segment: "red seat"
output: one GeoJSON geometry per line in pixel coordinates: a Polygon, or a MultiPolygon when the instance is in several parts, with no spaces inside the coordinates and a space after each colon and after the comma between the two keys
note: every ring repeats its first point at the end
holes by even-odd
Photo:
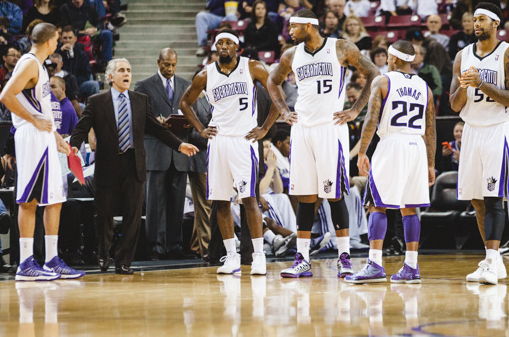
{"type": "Polygon", "coordinates": [[[391,29],[400,28],[407,28],[422,24],[421,23],[421,17],[417,15],[399,15],[397,16],[391,16],[388,23],[387,27],[391,29]]]}
{"type": "Polygon", "coordinates": [[[440,18],[441,16],[442,25],[442,29],[449,29],[450,25],[449,21],[449,17],[450,15],[446,13],[442,13],[444,14],[439,14],[440,18]]]}
{"type": "Polygon", "coordinates": [[[380,1],[372,1],[370,4],[369,16],[375,16],[379,6],[380,6],[380,1]]]}
{"type": "Polygon", "coordinates": [[[390,44],[391,44],[399,40],[404,38],[404,31],[392,30],[390,31],[383,31],[371,32],[370,35],[373,39],[377,36],[379,35],[383,35],[386,36],[390,44]]]}
{"type": "Polygon", "coordinates": [[[497,32],[497,38],[500,40],[507,42],[509,42],[509,31],[507,30],[502,29],[497,32]]]}
{"type": "Polygon", "coordinates": [[[385,27],[385,17],[380,16],[374,17],[376,16],[369,16],[367,17],[360,17],[360,19],[367,30],[373,30],[384,29],[385,27]]]}
{"type": "Polygon", "coordinates": [[[269,65],[274,63],[275,61],[275,52],[273,51],[259,51],[258,54],[259,60],[264,62],[269,65]]]}

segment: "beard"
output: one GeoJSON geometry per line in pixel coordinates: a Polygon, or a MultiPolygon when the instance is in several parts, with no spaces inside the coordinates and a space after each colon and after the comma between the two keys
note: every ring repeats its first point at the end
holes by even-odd
{"type": "Polygon", "coordinates": [[[491,36],[491,35],[483,30],[482,29],[482,33],[476,37],[479,39],[477,40],[481,41],[488,40],[491,36]]]}
{"type": "Polygon", "coordinates": [[[219,63],[223,64],[227,64],[231,63],[232,59],[233,58],[229,55],[225,57],[219,57],[219,63]]]}

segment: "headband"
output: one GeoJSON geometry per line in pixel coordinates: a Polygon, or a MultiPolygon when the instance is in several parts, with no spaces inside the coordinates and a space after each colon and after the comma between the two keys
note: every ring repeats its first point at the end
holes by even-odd
{"type": "Polygon", "coordinates": [[[412,62],[415,58],[415,55],[410,55],[397,50],[391,45],[388,50],[389,53],[404,61],[408,62],[412,62]]]}
{"type": "Polygon", "coordinates": [[[234,35],[230,33],[226,32],[221,32],[216,36],[214,44],[216,44],[220,39],[225,38],[229,39],[234,42],[234,43],[238,45],[239,43],[239,39],[234,35]]]}
{"type": "Polygon", "coordinates": [[[292,23],[305,24],[309,23],[313,25],[319,25],[319,23],[318,19],[314,18],[296,17],[291,17],[289,22],[292,23]]]}
{"type": "Polygon", "coordinates": [[[484,15],[490,18],[495,21],[501,21],[499,17],[494,13],[493,12],[486,9],[477,9],[474,14],[474,17],[480,15],[484,15]]]}

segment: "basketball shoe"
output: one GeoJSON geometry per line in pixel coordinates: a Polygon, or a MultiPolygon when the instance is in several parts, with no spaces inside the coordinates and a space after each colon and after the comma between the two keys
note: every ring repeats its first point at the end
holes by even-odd
{"type": "Polygon", "coordinates": [[[297,237],[297,233],[292,233],[292,234],[284,238],[279,234],[274,238],[273,243],[273,250],[276,257],[281,257],[285,255],[288,251],[296,246],[297,237]]]}
{"type": "Polygon", "coordinates": [[[290,278],[309,277],[313,276],[311,269],[311,264],[305,260],[302,254],[298,252],[296,255],[295,260],[293,264],[290,268],[284,269],[280,272],[281,277],[286,278],[290,278]]]}
{"type": "Polygon", "coordinates": [[[397,274],[391,276],[390,280],[394,283],[421,283],[419,268],[419,266],[415,269],[412,268],[405,263],[404,263],[403,267],[399,270],[397,274]]]}
{"type": "Polygon", "coordinates": [[[86,272],[76,270],[67,266],[65,262],[57,256],[55,256],[49,261],[45,263],[43,269],[49,272],[53,272],[61,275],[61,279],[76,279],[84,276],[86,272]]]}
{"type": "Polygon", "coordinates": [[[363,269],[356,273],[352,275],[347,275],[345,278],[345,282],[358,284],[365,283],[385,282],[387,281],[384,267],[379,265],[372,261],[368,259],[367,263],[363,269]]]}
{"type": "Polygon", "coordinates": [[[495,264],[490,264],[485,260],[480,264],[481,272],[479,278],[479,283],[484,284],[490,284],[494,285],[498,284],[497,265],[495,264]]]}
{"type": "MultiPolygon", "coordinates": [[[[501,256],[498,260],[497,258],[496,267],[496,272],[498,279],[503,279],[507,277],[507,273],[506,268],[503,262],[503,258],[501,256]]],[[[466,281],[469,282],[479,282],[481,273],[482,271],[481,265],[486,260],[482,260],[478,265],[478,269],[474,272],[466,276],[466,281]]]]}
{"type": "Polygon", "coordinates": [[[310,256],[312,256],[316,254],[322,249],[330,242],[331,238],[331,233],[327,232],[321,236],[311,240],[310,245],[310,256]]]}
{"type": "Polygon", "coordinates": [[[15,281],[49,281],[57,279],[61,277],[61,275],[57,273],[49,271],[44,270],[37,262],[32,256],[31,256],[21,263],[17,269],[17,272],[15,276],[15,281]]]}
{"type": "Polygon", "coordinates": [[[224,262],[224,265],[222,266],[217,269],[217,274],[241,274],[240,261],[240,254],[236,253],[229,253],[225,256],[221,257],[220,262],[224,262]]]}
{"type": "Polygon", "coordinates": [[[338,259],[337,263],[338,273],[338,277],[343,278],[347,276],[347,275],[351,275],[355,273],[354,272],[351,262],[349,253],[343,252],[338,259]]]}
{"type": "Polygon", "coordinates": [[[251,275],[265,275],[267,274],[266,267],[266,258],[264,253],[253,253],[252,255],[253,259],[251,267],[251,275]]]}

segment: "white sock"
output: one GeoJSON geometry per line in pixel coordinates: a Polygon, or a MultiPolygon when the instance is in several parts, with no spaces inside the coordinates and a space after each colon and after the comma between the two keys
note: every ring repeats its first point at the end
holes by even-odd
{"type": "Polygon", "coordinates": [[[46,258],[45,262],[48,262],[56,256],[58,256],[58,235],[45,235],[45,244],[46,258]]]}
{"type": "Polygon", "coordinates": [[[252,239],[253,249],[254,249],[254,253],[263,253],[263,237],[258,238],[252,239]]]}
{"type": "Polygon", "coordinates": [[[297,252],[301,253],[303,256],[305,260],[309,262],[309,251],[310,243],[311,239],[297,238],[297,252]]]}
{"type": "Polygon", "coordinates": [[[20,245],[20,263],[21,263],[31,256],[33,255],[33,245],[34,239],[32,238],[21,238],[19,239],[20,245]]]}
{"type": "Polygon", "coordinates": [[[267,230],[263,235],[265,241],[271,245],[273,244],[273,241],[276,236],[271,230],[267,230]]]}
{"type": "Polygon", "coordinates": [[[380,266],[382,266],[382,258],[383,254],[382,250],[373,249],[369,249],[369,260],[370,260],[380,266]]]}
{"type": "Polygon", "coordinates": [[[405,263],[412,268],[414,269],[418,268],[417,267],[418,251],[411,251],[407,250],[405,254],[405,263]]]}
{"type": "Polygon", "coordinates": [[[345,252],[349,254],[350,254],[350,246],[349,242],[350,238],[347,236],[345,237],[336,237],[338,250],[338,256],[345,252]]]}
{"type": "Polygon", "coordinates": [[[230,253],[235,254],[236,252],[236,247],[235,238],[233,238],[229,239],[223,240],[224,245],[227,252],[229,255],[230,253]]]}
{"type": "Polygon", "coordinates": [[[493,249],[487,249],[486,252],[486,259],[489,264],[494,265],[495,265],[500,256],[498,251],[493,249]]]}

